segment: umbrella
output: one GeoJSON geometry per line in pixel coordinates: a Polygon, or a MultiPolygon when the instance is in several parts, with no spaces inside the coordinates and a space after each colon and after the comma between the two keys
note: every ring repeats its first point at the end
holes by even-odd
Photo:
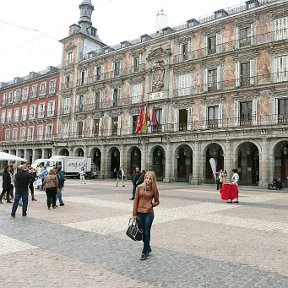
{"type": "Polygon", "coordinates": [[[6,152],[1,151],[0,154],[0,162],[1,160],[14,161],[18,161],[27,162],[27,160],[25,159],[12,154],[4,153],[6,152]]]}

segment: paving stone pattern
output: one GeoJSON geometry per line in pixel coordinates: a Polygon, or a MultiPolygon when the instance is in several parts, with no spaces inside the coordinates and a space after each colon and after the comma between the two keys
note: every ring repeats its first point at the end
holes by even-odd
{"type": "Polygon", "coordinates": [[[155,210],[155,218],[152,229],[152,252],[146,261],[139,261],[143,243],[131,241],[125,234],[133,203],[129,200],[132,187],[128,180],[125,187],[115,187],[115,182],[106,180],[88,180],[86,186],[75,179],[67,179],[63,193],[65,206],[51,210],[47,210],[45,193],[36,189],[37,202],[29,202],[27,217],[21,217],[21,207],[18,208],[15,219],[10,219],[11,204],[0,205],[0,257],[1,261],[0,288],[37,287],[163,287],[171,288],[190,287],[268,287],[288,287],[288,191],[272,193],[268,190],[261,190],[256,187],[240,187],[240,204],[228,204],[220,200],[219,194],[214,185],[191,186],[185,183],[159,184],[160,196],[160,205],[155,210]]]}

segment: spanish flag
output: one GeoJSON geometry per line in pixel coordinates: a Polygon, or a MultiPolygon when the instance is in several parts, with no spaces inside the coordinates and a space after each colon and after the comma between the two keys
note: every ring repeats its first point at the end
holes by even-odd
{"type": "Polygon", "coordinates": [[[138,116],[136,128],[135,133],[138,133],[142,131],[143,121],[143,110],[141,106],[139,109],[139,116],[138,116]]]}
{"type": "Polygon", "coordinates": [[[141,132],[143,133],[147,133],[148,127],[148,123],[149,125],[150,119],[147,105],[145,108],[145,114],[143,120],[142,128],[141,132]]]}

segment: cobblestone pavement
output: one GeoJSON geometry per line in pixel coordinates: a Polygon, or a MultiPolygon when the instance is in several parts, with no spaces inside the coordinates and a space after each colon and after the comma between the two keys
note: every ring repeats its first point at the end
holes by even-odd
{"type": "Polygon", "coordinates": [[[288,191],[271,191],[254,187],[240,187],[240,204],[228,204],[221,201],[214,185],[191,186],[185,183],[159,184],[160,196],[160,205],[155,210],[155,218],[152,228],[151,246],[153,251],[146,261],[139,261],[143,243],[131,241],[125,234],[132,207],[132,201],[128,201],[131,193],[131,183],[127,181],[126,187],[116,187],[114,182],[106,180],[88,180],[86,185],[81,185],[77,179],[67,179],[63,193],[65,206],[50,210],[45,205],[46,197],[43,191],[36,190],[37,202],[29,202],[27,217],[22,217],[21,207],[18,208],[15,219],[10,219],[11,204],[0,205],[0,260],[1,265],[0,288],[45,287],[165,287],[169,288],[188,287],[283,287],[288,288],[288,191]]]}

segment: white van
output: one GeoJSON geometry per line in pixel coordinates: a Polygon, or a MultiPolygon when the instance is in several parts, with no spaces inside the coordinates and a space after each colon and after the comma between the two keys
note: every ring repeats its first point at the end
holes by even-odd
{"type": "Polygon", "coordinates": [[[41,165],[42,165],[47,167],[49,160],[50,159],[36,159],[31,165],[31,167],[35,169],[41,165]]]}

